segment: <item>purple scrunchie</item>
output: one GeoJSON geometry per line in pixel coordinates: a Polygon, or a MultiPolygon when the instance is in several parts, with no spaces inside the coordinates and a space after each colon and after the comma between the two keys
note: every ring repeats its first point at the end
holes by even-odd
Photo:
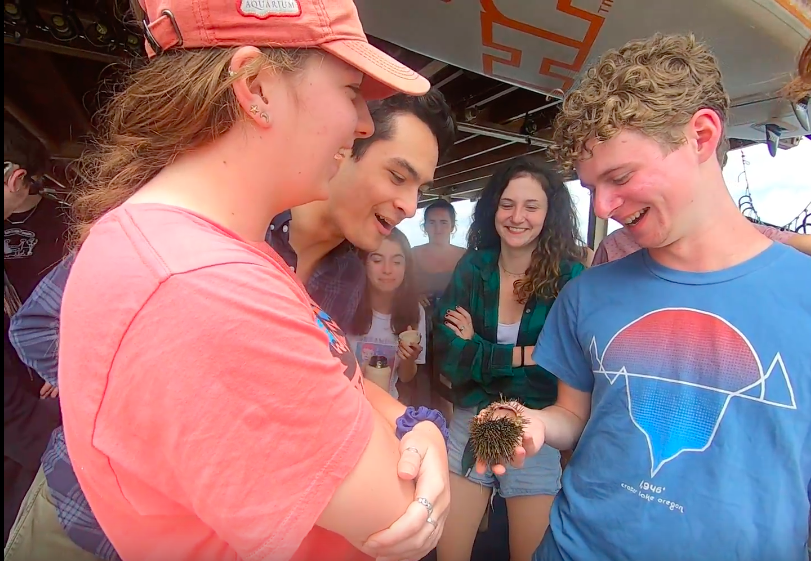
{"type": "Polygon", "coordinates": [[[427,421],[434,423],[440,431],[445,441],[447,447],[450,436],[445,418],[440,411],[432,409],[422,406],[417,409],[413,407],[409,406],[403,415],[398,418],[396,422],[396,436],[400,440],[420,422],[427,421]]]}

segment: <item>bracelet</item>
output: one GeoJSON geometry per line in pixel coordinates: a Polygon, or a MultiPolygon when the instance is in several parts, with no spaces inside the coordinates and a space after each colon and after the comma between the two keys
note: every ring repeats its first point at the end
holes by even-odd
{"type": "Polygon", "coordinates": [[[408,433],[411,432],[418,423],[425,421],[431,422],[437,426],[443,437],[447,446],[449,438],[449,433],[446,420],[440,411],[432,409],[422,406],[417,409],[413,407],[409,406],[403,415],[398,418],[396,422],[396,435],[399,441],[408,433]]]}

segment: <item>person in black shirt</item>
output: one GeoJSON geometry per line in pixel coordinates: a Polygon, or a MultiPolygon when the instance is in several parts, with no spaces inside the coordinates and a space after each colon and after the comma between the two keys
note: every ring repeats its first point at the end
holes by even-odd
{"type": "Polygon", "coordinates": [[[49,156],[40,143],[15,122],[5,117],[4,122],[4,440],[4,544],[7,539],[21,503],[40,465],[40,460],[52,432],[60,423],[58,402],[47,398],[47,387],[42,397],[43,381],[20,361],[8,338],[10,319],[51,267],[61,260],[64,250],[67,223],[58,203],[44,198],[36,192],[36,178],[45,171],[49,156]]]}

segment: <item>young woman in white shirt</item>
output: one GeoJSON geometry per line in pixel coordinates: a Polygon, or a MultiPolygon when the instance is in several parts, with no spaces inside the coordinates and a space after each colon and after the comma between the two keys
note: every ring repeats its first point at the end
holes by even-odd
{"type": "Polygon", "coordinates": [[[425,364],[425,348],[426,328],[425,313],[419,301],[414,279],[414,263],[409,242],[403,233],[395,228],[376,251],[364,255],[367,279],[366,287],[351,326],[348,338],[352,350],[356,355],[364,372],[372,356],[385,356],[392,373],[387,391],[394,397],[398,398],[397,381],[410,382],[417,372],[417,364],[425,364]],[[400,340],[400,333],[414,330],[420,334],[420,342],[410,344],[400,340]]]}

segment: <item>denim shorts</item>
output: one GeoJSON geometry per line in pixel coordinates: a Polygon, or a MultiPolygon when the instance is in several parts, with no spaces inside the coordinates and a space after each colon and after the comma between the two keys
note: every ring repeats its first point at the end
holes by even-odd
{"type": "MultiPolygon", "coordinates": [[[[496,488],[499,494],[504,498],[523,496],[548,495],[555,496],[560,488],[561,468],[559,451],[545,444],[537,454],[527,459],[523,468],[518,469],[508,466],[505,475],[495,475],[488,469],[484,475],[472,470],[466,478],[489,488],[496,488]]],[[[450,426],[450,438],[448,448],[450,472],[464,476],[462,472],[462,459],[465,447],[469,438],[469,423],[476,413],[476,409],[471,409],[455,407],[450,426]]]]}

